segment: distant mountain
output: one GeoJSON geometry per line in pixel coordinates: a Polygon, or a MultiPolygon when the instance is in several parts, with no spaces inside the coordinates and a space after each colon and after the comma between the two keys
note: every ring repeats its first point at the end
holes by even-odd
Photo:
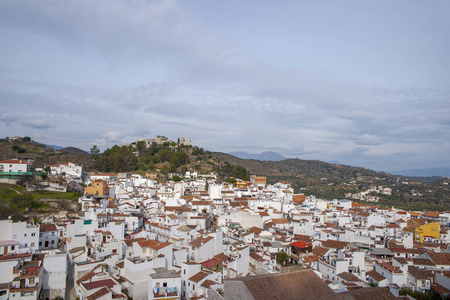
{"type": "Polygon", "coordinates": [[[89,153],[85,151],[75,147],[68,147],[64,148],[61,148],[60,151],[66,153],[76,154],[83,155],[89,155],[89,153]]]}
{"type": "Polygon", "coordinates": [[[450,177],[450,168],[430,168],[426,169],[415,169],[405,170],[395,171],[389,172],[392,174],[407,176],[420,177],[437,176],[446,177],[450,177]]]}
{"type": "Polygon", "coordinates": [[[288,158],[281,155],[275,152],[269,151],[267,151],[260,154],[250,154],[246,152],[230,152],[229,154],[236,157],[243,159],[250,159],[262,161],[280,161],[288,158]]]}
{"type": "Polygon", "coordinates": [[[51,147],[55,150],[59,150],[64,148],[65,147],[55,145],[45,144],[46,146],[51,147]]]}

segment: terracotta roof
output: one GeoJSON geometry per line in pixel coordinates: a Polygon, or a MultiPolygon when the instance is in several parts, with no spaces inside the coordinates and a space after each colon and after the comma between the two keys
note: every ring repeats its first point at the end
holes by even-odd
{"type": "Polygon", "coordinates": [[[216,282],[208,279],[204,281],[201,285],[201,286],[209,289],[211,286],[217,284],[217,282],[216,282]]]}
{"type": "Polygon", "coordinates": [[[250,257],[257,261],[262,262],[266,261],[259,255],[255,252],[251,252],[250,255],[250,257]]]}
{"type": "Polygon", "coordinates": [[[435,218],[439,218],[440,214],[439,212],[434,212],[428,211],[422,214],[422,216],[423,216],[435,218]]]}
{"type": "Polygon", "coordinates": [[[287,300],[294,299],[303,299],[307,300],[316,299],[328,299],[326,300],[340,299],[314,272],[312,269],[305,269],[297,271],[285,273],[269,274],[228,279],[225,280],[225,287],[227,287],[227,281],[232,282],[242,282],[245,286],[253,299],[283,299],[287,300]]]}
{"type": "Polygon", "coordinates": [[[0,164],[29,164],[31,165],[32,163],[22,160],[11,159],[9,160],[0,161],[0,164]]]}
{"type": "Polygon", "coordinates": [[[180,218],[176,215],[174,214],[168,214],[167,217],[173,220],[178,219],[180,218]]]}
{"type": "Polygon", "coordinates": [[[57,228],[55,224],[41,224],[40,227],[40,232],[46,232],[57,231],[57,228]]]}
{"type": "Polygon", "coordinates": [[[225,261],[229,259],[229,257],[223,253],[221,253],[216,255],[213,257],[217,260],[221,261],[221,262],[225,261]]]}
{"type": "Polygon", "coordinates": [[[413,228],[418,228],[423,225],[426,224],[427,220],[425,219],[409,219],[407,222],[407,226],[413,228]]]}
{"type": "Polygon", "coordinates": [[[309,243],[307,243],[300,241],[296,241],[298,242],[294,242],[289,245],[302,249],[310,247],[311,247],[313,246],[309,243]]]}
{"type": "Polygon", "coordinates": [[[415,258],[417,259],[413,259],[413,263],[414,265],[425,266],[429,266],[434,267],[435,265],[435,263],[432,263],[434,262],[428,259],[423,259],[415,258]]]}
{"type": "Polygon", "coordinates": [[[209,236],[205,238],[202,237],[202,235],[188,244],[194,247],[198,248],[202,246],[211,240],[214,239],[213,237],[209,236]]]}
{"type": "Polygon", "coordinates": [[[249,229],[250,230],[256,234],[257,235],[259,235],[263,230],[264,229],[254,226],[249,229]]]}
{"type": "Polygon", "coordinates": [[[112,279],[103,279],[105,280],[100,280],[92,282],[82,283],[81,284],[88,290],[99,288],[105,286],[111,288],[115,285],[116,285],[116,281],[115,283],[112,279]]]}
{"type": "Polygon", "coordinates": [[[293,240],[296,240],[310,243],[312,239],[312,236],[298,234],[294,234],[293,240]]]}
{"type": "Polygon", "coordinates": [[[272,219],[271,221],[276,224],[284,224],[289,223],[287,219],[281,218],[277,218],[279,219],[272,219]]]}
{"type": "Polygon", "coordinates": [[[85,299],[90,300],[94,300],[99,298],[105,295],[106,295],[111,292],[109,288],[108,287],[104,287],[89,296],[85,299]]]}
{"type": "Polygon", "coordinates": [[[222,261],[220,261],[214,258],[211,259],[206,261],[205,261],[201,263],[202,266],[208,269],[210,269],[222,263],[222,261]]]}
{"type": "Polygon", "coordinates": [[[308,255],[301,257],[301,259],[303,262],[304,263],[309,263],[318,261],[321,258],[317,255],[313,254],[309,255],[308,255]]]}
{"type": "Polygon", "coordinates": [[[341,293],[338,294],[341,299],[352,300],[364,300],[371,299],[384,300],[399,299],[390,292],[389,287],[372,287],[368,288],[364,288],[354,289],[341,293]]]}
{"type": "Polygon", "coordinates": [[[408,266],[408,273],[412,275],[415,278],[420,280],[424,280],[433,278],[432,272],[421,270],[414,266],[408,266]]]}
{"type": "Polygon", "coordinates": [[[337,276],[344,280],[348,282],[360,282],[361,280],[354,275],[350,273],[346,272],[342,272],[342,273],[337,274],[337,276]]]}
{"type": "Polygon", "coordinates": [[[207,277],[209,274],[210,273],[205,271],[201,271],[197,273],[189,278],[189,280],[193,281],[198,283],[199,282],[203,279],[207,277]]]}
{"type": "Polygon", "coordinates": [[[293,203],[297,204],[301,204],[302,203],[306,200],[307,196],[305,195],[293,195],[293,203]]]}
{"type": "Polygon", "coordinates": [[[128,239],[124,240],[124,243],[129,247],[131,247],[134,242],[144,241],[147,239],[143,237],[140,238],[128,239]]]}
{"type": "Polygon", "coordinates": [[[449,266],[450,264],[450,253],[438,253],[433,251],[429,251],[427,252],[431,260],[437,265],[445,265],[449,266]]]}
{"type": "Polygon", "coordinates": [[[154,240],[145,240],[143,241],[139,241],[137,242],[140,246],[144,248],[145,247],[151,248],[155,250],[158,250],[170,245],[172,244],[168,242],[162,243],[158,241],[154,240]]]}
{"type": "Polygon", "coordinates": [[[371,277],[378,282],[379,282],[386,279],[386,278],[374,270],[372,270],[368,272],[367,271],[366,275],[371,277]]]}
{"type": "Polygon", "coordinates": [[[320,246],[317,246],[313,248],[313,253],[319,256],[324,256],[329,250],[330,252],[330,248],[328,248],[320,246]]]}
{"type": "Polygon", "coordinates": [[[345,248],[349,244],[348,242],[332,240],[327,240],[322,242],[322,246],[325,247],[337,249],[341,249],[345,248]]]}

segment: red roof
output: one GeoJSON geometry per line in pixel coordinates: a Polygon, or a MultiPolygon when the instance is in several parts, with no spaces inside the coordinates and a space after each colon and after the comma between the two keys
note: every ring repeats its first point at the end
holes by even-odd
{"type": "Polygon", "coordinates": [[[309,247],[312,247],[312,244],[303,242],[301,241],[296,241],[298,242],[294,242],[289,245],[302,249],[309,247]]]}
{"type": "Polygon", "coordinates": [[[23,160],[11,159],[10,160],[0,161],[0,163],[11,164],[33,164],[31,163],[23,160]]]}
{"type": "Polygon", "coordinates": [[[210,269],[220,264],[222,262],[214,258],[211,259],[201,263],[202,266],[208,269],[210,269]]]}
{"type": "Polygon", "coordinates": [[[101,280],[92,282],[82,283],[83,286],[88,290],[94,289],[106,286],[109,288],[112,288],[115,284],[116,286],[116,282],[115,282],[111,279],[104,279],[106,280],[101,280]]]}

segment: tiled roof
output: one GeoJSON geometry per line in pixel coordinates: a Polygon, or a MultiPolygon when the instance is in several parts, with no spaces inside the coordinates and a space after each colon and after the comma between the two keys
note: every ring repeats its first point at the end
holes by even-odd
{"type": "Polygon", "coordinates": [[[329,250],[330,252],[330,248],[328,248],[320,246],[317,246],[313,248],[313,253],[319,256],[324,256],[329,250]]]}
{"type": "Polygon", "coordinates": [[[236,278],[225,280],[225,287],[227,287],[227,281],[232,282],[242,282],[250,293],[253,299],[282,299],[286,300],[295,299],[305,299],[309,300],[316,299],[331,300],[336,299],[340,299],[314,272],[313,270],[308,269],[286,273],[269,274],[236,278]]]}
{"type": "Polygon", "coordinates": [[[420,266],[429,266],[434,267],[435,265],[435,263],[432,263],[434,262],[428,259],[423,259],[415,258],[417,259],[413,259],[413,264],[417,266],[417,265],[420,266]]]}
{"type": "Polygon", "coordinates": [[[399,299],[390,292],[389,287],[373,287],[369,288],[365,288],[353,289],[346,292],[340,293],[338,294],[341,299],[356,300],[365,300],[369,299],[384,300],[399,299]]]}
{"type": "Polygon", "coordinates": [[[342,272],[342,273],[337,274],[337,276],[344,280],[348,282],[360,282],[361,280],[354,275],[350,273],[346,272],[342,272]]]}
{"type": "Polygon", "coordinates": [[[229,257],[223,253],[221,253],[216,255],[213,257],[217,260],[221,261],[221,262],[225,261],[229,259],[229,257]]]}
{"type": "Polygon", "coordinates": [[[124,240],[124,243],[129,247],[131,247],[134,242],[144,241],[147,239],[143,237],[140,238],[128,239],[124,240]]]}
{"type": "Polygon", "coordinates": [[[254,252],[251,252],[250,255],[250,257],[257,261],[262,262],[266,261],[261,257],[261,256],[254,252]]]}
{"type": "Polygon", "coordinates": [[[104,287],[89,296],[85,299],[89,300],[94,300],[106,295],[111,292],[109,288],[108,287],[104,287]]]}
{"type": "Polygon", "coordinates": [[[111,279],[103,279],[105,280],[100,280],[92,282],[82,283],[81,284],[88,290],[99,288],[105,286],[109,288],[113,288],[112,287],[117,284],[111,279]]]}
{"type": "Polygon", "coordinates": [[[424,280],[433,278],[433,275],[428,271],[421,270],[414,266],[408,266],[408,273],[412,275],[415,278],[419,280],[424,280]]]}
{"type": "Polygon", "coordinates": [[[300,241],[296,241],[298,242],[294,242],[289,245],[302,249],[310,247],[311,247],[313,246],[309,243],[307,243],[300,241]]]}
{"type": "Polygon", "coordinates": [[[443,265],[450,266],[450,253],[439,253],[432,251],[428,251],[428,254],[431,260],[437,265],[443,265]]]}
{"type": "Polygon", "coordinates": [[[194,247],[198,248],[202,246],[213,239],[214,239],[213,237],[209,236],[205,238],[201,237],[199,237],[188,244],[194,247]]]}
{"type": "Polygon", "coordinates": [[[349,243],[348,242],[332,240],[327,240],[322,242],[322,246],[330,248],[339,249],[337,250],[345,248],[349,243]]]}
{"type": "Polygon", "coordinates": [[[217,284],[217,282],[216,282],[208,279],[204,281],[201,285],[201,286],[209,289],[211,286],[217,284]]]}
{"type": "Polygon", "coordinates": [[[40,232],[46,232],[57,231],[57,228],[55,224],[41,224],[40,227],[40,232]]]}
{"type": "Polygon", "coordinates": [[[204,271],[201,271],[197,273],[189,278],[189,280],[193,281],[198,283],[199,282],[203,279],[209,275],[209,273],[204,271]]]}
{"type": "Polygon", "coordinates": [[[372,270],[368,272],[367,271],[366,275],[371,277],[378,282],[379,282],[386,279],[386,278],[374,270],[372,270]]]}
{"type": "Polygon", "coordinates": [[[210,269],[220,264],[223,261],[220,261],[214,258],[211,259],[206,261],[205,261],[201,263],[203,267],[208,268],[206,269],[210,269]]]}
{"type": "Polygon", "coordinates": [[[0,161],[0,164],[32,164],[32,163],[22,160],[11,159],[9,160],[0,161]]]}

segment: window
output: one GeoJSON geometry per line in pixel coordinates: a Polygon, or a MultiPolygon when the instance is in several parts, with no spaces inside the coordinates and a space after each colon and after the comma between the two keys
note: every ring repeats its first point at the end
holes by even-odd
{"type": "Polygon", "coordinates": [[[160,283],[158,281],[156,284],[157,289],[158,288],[160,287],[160,283]]]}
{"type": "Polygon", "coordinates": [[[35,283],[35,279],[36,278],[32,277],[30,278],[29,279],[29,284],[34,284],[35,283]]]}
{"type": "Polygon", "coordinates": [[[24,246],[27,247],[28,247],[28,244],[26,242],[24,246]]]}
{"type": "Polygon", "coordinates": [[[184,269],[184,273],[182,274],[186,274],[186,269],[184,269]]]}
{"type": "Polygon", "coordinates": [[[51,244],[54,244],[55,241],[53,240],[52,239],[51,244]]]}
{"type": "Polygon", "coordinates": [[[42,237],[43,235],[43,233],[41,233],[40,232],[39,237],[42,237]]]}
{"type": "Polygon", "coordinates": [[[17,239],[17,234],[13,234],[13,239],[17,239]]]}
{"type": "Polygon", "coordinates": [[[53,233],[50,235],[55,236],[55,232],[51,232],[53,233]]]}
{"type": "Polygon", "coordinates": [[[11,247],[11,250],[15,250],[15,246],[13,244],[11,247]]]}
{"type": "Polygon", "coordinates": [[[167,287],[167,282],[164,282],[163,285],[163,287],[167,287]]]}
{"type": "Polygon", "coordinates": [[[25,237],[28,235],[25,233],[24,236],[25,237]]]}
{"type": "Polygon", "coordinates": [[[31,247],[35,247],[35,243],[33,243],[35,242],[31,243],[31,247]]]}
{"type": "Polygon", "coordinates": [[[39,246],[42,246],[42,242],[39,242],[39,246]]]}
{"type": "Polygon", "coordinates": [[[32,235],[33,237],[37,234],[35,233],[31,233],[31,237],[32,235]]]}

